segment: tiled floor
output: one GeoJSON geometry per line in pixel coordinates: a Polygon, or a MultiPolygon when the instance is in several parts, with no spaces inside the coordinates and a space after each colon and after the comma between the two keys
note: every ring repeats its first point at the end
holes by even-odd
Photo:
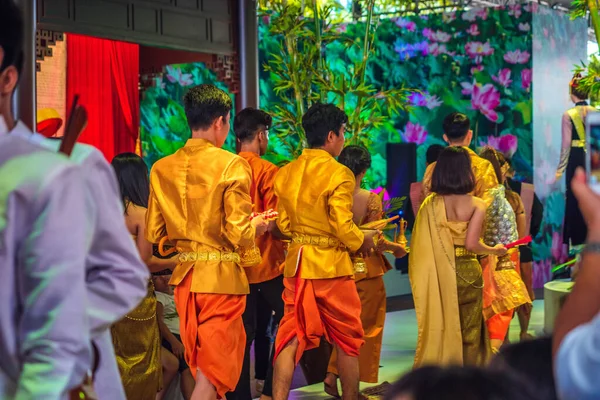
{"type": "MultiPolygon", "coordinates": [[[[387,313],[382,350],[380,374],[379,372],[380,383],[385,381],[392,382],[411,368],[416,345],[417,331],[415,312],[410,310],[387,313]]],[[[295,389],[289,399],[302,399],[306,400],[331,399],[323,391],[323,384],[319,384],[295,389]]],[[[538,336],[542,335],[544,316],[544,307],[543,300],[535,300],[530,327],[530,333],[538,336]]],[[[518,341],[519,325],[516,317],[511,324],[510,337],[511,341],[518,341]]],[[[360,384],[362,389],[373,385],[360,384]]]]}

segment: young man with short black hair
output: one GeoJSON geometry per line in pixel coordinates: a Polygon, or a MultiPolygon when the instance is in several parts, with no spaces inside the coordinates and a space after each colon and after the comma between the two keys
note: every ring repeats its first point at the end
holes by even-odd
{"type": "Polygon", "coordinates": [[[274,388],[274,400],[284,400],[288,397],[294,369],[304,351],[318,347],[322,336],[336,346],[338,353],[338,368],[344,399],[356,399],[358,395],[358,354],[363,342],[363,331],[360,318],[360,302],[353,277],[354,270],[350,252],[369,253],[375,246],[376,231],[363,232],[354,224],[352,209],[355,180],[353,173],[335,160],[344,147],[347,115],[333,104],[314,104],[301,119],[308,146],[299,158],[282,168],[275,179],[275,192],[279,199],[279,212],[278,227],[283,234],[291,238],[284,271],[284,291],[285,313],[280,325],[276,341],[274,388]]]}
{"type": "MultiPolygon", "coordinates": [[[[283,243],[268,232],[256,240],[256,245],[260,251],[262,260],[259,265],[244,269],[250,285],[250,293],[247,297],[246,308],[243,317],[246,334],[246,347],[243,368],[236,390],[228,399],[246,400],[251,398],[250,377],[250,351],[252,343],[256,337],[255,351],[256,359],[263,358],[271,361],[264,377],[260,377],[264,383],[261,395],[265,398],[272,397],[272,357],[269,356],[270,346],[258,346],[259,334],[264,336],[267,332],[257,332],[259,320],[269,320],[274,311],[273,325],[278,325],[283,315],[283,302],[282,298],[283,286],[282,267],[285,260],[285,249],[283,243]],[[258,354],[259,349],[267,354],[258,354]]],[[[264,111],[251,108],[246,108],[237,114],[234,120],[234,130],[239,150],[239,156],[247,161],[252,171],[252,181],[250,193],[254,213],[260,213],[277,209],[277,198],[273,190],[274,180],[279,168],[260,157],[266,154],[269,140],[269,129],[272,123],[272,117],[264,111]]],[[[257,372],[257,382],[259,377],[257,372]]]]}
{"type": "Polygon", "coordinates": [[[226,393],[235,389],[240,375],[244,356],[245,336],[242,318],[249,289],[247,277],[241,265],[240,253],[242,249],[254,246],[255,237],[263,233],[268,227],[261,217],[250,220],[252,205],[250,198],[251,170],[245,159],[221,149],[229,132],[232,101],[226,93],[212,85],[205,84],[191,88],[184,98],[185,111],[192,136],[180,150],[154,163],[150,178],[150,197],[147,215],[146,236],[151,243],[157,243],[166,236],[179,252],[179,263],[174,270],[170,284],[175,286],[175,300],[181,323],[181,336],[185,349],[187,362],[196,380],[196,385],[192,396],[192,400],[223,398],[226,393]]]}

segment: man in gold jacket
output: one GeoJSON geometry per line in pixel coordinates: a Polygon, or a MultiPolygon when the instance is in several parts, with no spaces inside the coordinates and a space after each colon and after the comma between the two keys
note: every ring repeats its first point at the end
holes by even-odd
{"type": "Polygon", "coordinates": [[[353,222],[352,206],[355,181],[353,173],[334,159],[339,155],[344,145],[344,134],[347,117],[344,112],[331,104],[314,104],[303,117],[302,123],[310,149],[305,149],[300,157],[281,169],[275,180],[275,193],[279,199],[279,214],[278,227],[283,234],[291,238],[284,271],[284,298],[285,309],[276,340],[274,384],[274,400],[287,400],[295,366],[305,350],[318,347],[322,335],[338,349],[338,365],[344,398],[357,399],[359,374],[358,359],[359,351],[364,342],[360,317],[361,307],[353,276],[353,265],[349,252],[368,252],[375,247],[373,239],[377,232],[362,232],[353,222]]]}
{"type": "MultiPolygon", "coordinates": [[[[469,147],[471,143],[473,133],[470,129],[470,120],[465,114],[454,112],[447,116],[443,122],[444,140],[451,146],[458,146],[463,147],[468,151],[471,158],[472,167],[476,182],[475,189],[472,194],[476,197],[486,200],[486,193],[489,189],[496,188],[499,184],[491,162],[480,157],[472,150],[469,147]]],[[[423,199],[431,194],[431,179],[436,163],[434,162],[428,165],[424,175],[422,188],[423,192],[423,199]]]]}
{"type": "Polygon", "coordinates": [[[147,215],[146,236],[151,243],[158,243],[166,236],[179,253],[179,263],[173,272],[170,284],[175,286],[175,299],[181,326],[181,336],[185,349],[185,358],[196,380],[196,386],[191,399],[208,399],[223,398],[226,392],[234,390],[240,376],[245,346],[245,334],[242,319],[249,287],[245,272],[240,265],[240,248],[254,246],[255,235],[263,233],[267,226],[260,217],[250,221],[252,206],[250,199],[251,171],[247,162],[240,157],[221,149],[229,132],[232,101],[226,93],[212,85],[200,85],[189,90],[184,99],[186,116],[193,135],[182,148],[155,163],[150,176],[151,190],[147,215]]]}
{"type": "MultiPolygon", "coordinates": [[[[285,245],[268,232],[256,240],[256,244],[261,254],[261,261],[259,265],[245,269],[250,286],[250,293],[247,297],[246,308],[243,317],[246,334],[246,350],[242,372],[236,389],[233,395],[228,395],[228,400],[246,400],[252,398],[250,384],[250,363],[251,345],[254,340],[255,365],[256,379],[265,381],[261,392],[262,398],[272,397],[272,375],[273,375],[270,338],[266,337],[267,323],[259,324],[259,321],[270,321],[273,314],[273,325],[277,326],[283,315],[284,304],[282,299],[283,285],[282,267],[285,260],[285,245]],[[265,362],[264,371],[259,371],[259,360],[265,362]],[[264,345],[261,341],[266,339],[268,344],[264,345]],[[259,372],[266,375],[259,377],[259,372]]],[[[239,149],[238,155],[248,162],[252,171],[252,181],[250,193],[254,212],[259,213],[277,209],[277,198],[274,192],[274,181],[279,168],[261,157],[266,154],[269,138],[268,130],[272,123],[272,117],[264,111],[251,108],[246,108],[237,114],[234,121],[234,129],[239,149]]]]}

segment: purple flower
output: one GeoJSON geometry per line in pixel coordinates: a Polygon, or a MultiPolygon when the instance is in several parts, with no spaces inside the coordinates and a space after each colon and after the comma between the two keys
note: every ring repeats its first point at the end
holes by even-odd
{"type": "Polygon", "coordinates": [[[424,127],[417,123],[407,122],[405,130],[403,134],[403,139],[407,142],[411,143],[415,143],[419,145],[425,142],[427,136],[427,132],[424,127]]]}
{"type": "Polygon", "coordinates": [[[383,196],[382,200],[384,201],[388,201],[392,199],[391,198],[389,195],[389,194],[386,189],[382,187],[378,187],[378,188],[372,190],[372,192],[379,195],[379,194],[383,192],[383,196]]]}
{"type": "Polygon", "coordinates": [[[342,23],[337,26],[336,31],[340,33],[343,33],[347,31],[347,28],[348,24],[346,23],[342,23]]]}
{"type": "Polygon", "coordinates": [[[407,19],[401,18],[397,18],[395,22],[397,26],[403,29],[405,29],[413,33],[416,29],[416,23],[407,19]]]}
{"type": "Polygon", "coordinates": [[[434,40],[433,39],[434,32],[430,29],[428,28],[424,28],[422,32],[423,36],[426,38],[430,40],[434,40]]]}
{"type": "Polygon", "coordinates": [[[418,92],[412,92],[407,98],[409,102],[412,106],[419,106],[419,107],[428,105],[425,97],[422,93],[418,92]]]}
{"type": "Polygon", "coordinates": [[[487,119],[493,122],[498,122],[498,115],[495,109],[500,105],[500,94],[496,88],[491,84],[482,85],[480,84],[476,84],[472,86],[471,99],[471,103],[472,109],[480,111],[487,119]]]}
{"type": "Polygon", "coordinates": [[[553,259],[558,263],[562,263],[566,257],[565,258],[566,249],[566,245],[563,244],[562,235],[558,232],[552,232],[552,244],[551,251],[553,259]]]}

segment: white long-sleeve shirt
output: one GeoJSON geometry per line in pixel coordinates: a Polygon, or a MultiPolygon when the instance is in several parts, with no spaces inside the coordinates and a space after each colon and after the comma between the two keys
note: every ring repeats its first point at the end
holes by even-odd
{"type": "Polygon", "coordinates": [[[600,313],[593,320],[586,324],[579,326],[566,335],[561,344],[555,362],[555,379],[559,397],[564,400],[591,400],[600,399],[600,313]]]}

